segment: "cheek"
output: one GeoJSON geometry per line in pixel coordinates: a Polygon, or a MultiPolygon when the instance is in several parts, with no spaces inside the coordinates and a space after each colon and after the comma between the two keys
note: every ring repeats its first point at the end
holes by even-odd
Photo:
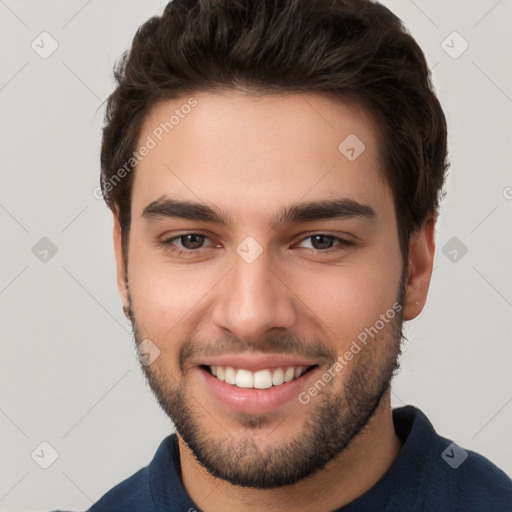
{"type": "Polygon", "coordinates": [[[156,339],[167,340],[171,337],[179,340],[179,332],[183,333],[187,326],[201,310],[206,301],[208,294],[218,280],[206,266],[197,266],[186,264],[179,265],[171,264],[167,261],[148,257],[148,253],[141,250],[131,253],[132,260],[129,271],[130,287],[134,310],[138,324],[142,326],[148,337],[152,336],[156,339]]]}
{"type": "Polygon", "coordinates": [[[324,333],[332,338],[339,351],[347,345],[363,331],[376,323],[386,313],[393,313],[393,304],[397,302],[401,272],[400,263],[395,259],[382,257],[373,259],[362,259],[356,263],[339,267],[319,268],[305,279],[303,275],[295,284],[299,296],[308,307],[305,311],[310,317],[313,310],[316,318],[329,328],[324,333]]]}

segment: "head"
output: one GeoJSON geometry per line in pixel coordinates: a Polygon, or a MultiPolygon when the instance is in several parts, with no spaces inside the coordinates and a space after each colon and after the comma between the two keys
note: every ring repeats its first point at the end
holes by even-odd
{"type": "MultiPolygon", "coordinates": [[[[434,92],[423,53],[398,19],[382,6],[367,0],[311,1],[173,0],[159,16],[143,24],[115,70],[117,87],[108,99],[101,155],[103,196],[113,213],[119,289],[138,344],[147,339],[158,357],[142,367],[159,402],[175,424],[179,436],[209,473],[239,485],[270,487],[291,484],[319,470],[346,449],[363,431],[388,393],[390,381],[398,365],[403,321],[417,317],[425,303],[433,261],[435,221],[446,169],[446,120],[434,92]],[[284,384],[295,398],[277,399],[273,406],[252,406],[249,399],[242,408],[224,401],[215,374],[234,362],[247,369],[305,366],[304,375],[284,384]]],[[[271,392],[247,389],[244,394],[271,392]]]]}

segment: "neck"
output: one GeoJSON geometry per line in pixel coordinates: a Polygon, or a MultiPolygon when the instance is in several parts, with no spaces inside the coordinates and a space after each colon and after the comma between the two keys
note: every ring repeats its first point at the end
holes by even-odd
{"type": "Polygon", "coordinates": [[[295,484],[273,489],[256,489],[237,486],[212,476],[201,466],[178,434],[183,485],[191,498],[205,512],[223,510],[223,512],[234,512],[242,509],[247,512],[273,512],[295,510],[298,502],[304,510],[314,510],[320,512],[327,512],[341,507],[357,498],[373,487],[384,475],[394,462],[401,448],[401,443],[394,430],[389,390],[383,397],[375,414],[361,432],[339,456],[332,460],[321,470],[295,484]]]}

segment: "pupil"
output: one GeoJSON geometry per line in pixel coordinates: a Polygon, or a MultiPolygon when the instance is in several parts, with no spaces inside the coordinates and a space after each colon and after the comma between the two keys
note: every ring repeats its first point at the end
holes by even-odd
{"type": "Polygon", "coordinates": [[[332,245],[332,241],[331,237],[323,235],[314,235],[313,238],[312,245],[317,249],[327,249],[331,247],[332,245]],[[320,243],[315,243],[320,240],[320,243]]]}
{"type": "Polygon", "coordinates": [[[189,234],[191,235],[186,235],[182,237],[182,244],[188,249],[195,249],[200,248],[204,240],[204,235],[203,235],[189,234]]]}

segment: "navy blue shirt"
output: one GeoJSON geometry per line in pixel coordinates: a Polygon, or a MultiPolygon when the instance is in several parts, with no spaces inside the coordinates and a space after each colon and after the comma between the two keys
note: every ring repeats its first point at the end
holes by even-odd
{"type": "MultiPolygon", "coordinates": [[[[418,511],[467,512],[499,512],[512,511],[512,481],[506,474],[481,455],[464,449],[437,434],[426,416],[418,409],[412,406],[406,406],[393,410],[393,419],[396,432],[403,444],[401,451],[390,468],[377,484],[361,496],[334,512],[414,512],[418,511]]],[[[150,464],[117,485],[105,494],[88,512],[192,512],[201,510],[189,497],[180,479],[179,449],[176,435],[172,434],[163,440],[150,464]]]]}

